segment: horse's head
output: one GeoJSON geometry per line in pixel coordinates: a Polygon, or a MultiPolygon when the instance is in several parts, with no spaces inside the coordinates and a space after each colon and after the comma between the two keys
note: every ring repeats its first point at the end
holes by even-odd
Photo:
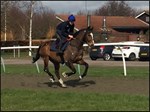
{"type": "Polygon", "coordinates": [[[89,27],[91,26],[87,27],[84,31],[85,33],[83,42],[84,40],[86,44],[87,42],[88,46],[93,47],[94,46],[94,42],[93,33],[92,34],[93,30],[93,27],[89,27]]]}
{"type": "Polygon", "coordinates": [[[75,40],[79,40],[77,41],[81,43],[81,44],[85,43],[88,44],[89,48],[90,47],[94,46],[94,42],[93,35],[92,30],[93,32],[93,27],[89,27],[91,26],[88,27],[84,29],[82,29],[78,31],[74,34],[75,40]]]}

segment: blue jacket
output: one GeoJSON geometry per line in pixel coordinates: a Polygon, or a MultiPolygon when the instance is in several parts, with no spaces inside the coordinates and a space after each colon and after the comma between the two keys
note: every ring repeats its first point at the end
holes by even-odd
{"type": "Polygon", "coordinates": [[[64,21],[66,22],[63,22],[59,24],[58,25],[56,28],[56,33],[57,33],[62,37],[60,38],[65,38],[69,35],[73,35],[74,31],[74,24],[72,25],[69,24],[69,21],[64,21]]]}

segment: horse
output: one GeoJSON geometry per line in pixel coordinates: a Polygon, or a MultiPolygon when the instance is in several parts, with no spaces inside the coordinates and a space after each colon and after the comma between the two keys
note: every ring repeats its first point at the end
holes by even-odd
{"type": "Polygon", "coordinates": [[[85,67],[85,69],[82,75],[79,76],[79,79],[81,79],[86,76],[89,67],[88,63],[83,60],[83,44],[85,43],[90,47],[94,46],[94,42],[93,35],[92,30],[93,32],[93,27],[89,26],[90,27],[84,28],[76,32],[73,36],[74,38],[71,40],[70,41],[61,57],[61,55],[55,52],[50,50],[50,42],[44,42],[40,44],[35,56],[32,58],[34,58],[34,62],[33,63],[37,61],[40,57],[43,59],[44,63],[44,70],[50,77],[50,81],[53,82],[55,81],[55,79],[53,75],[50,72],[48,68],[49,59],[53,64],[55,69],[55,74],[62,88],[63,87],[68,87],[64,83],[61,77],[60,76],[59,70],[60,68],[60,64],[62,61],[62,57],[63,57],[65,64],[68,67],[73,71],[71,72],[65,73],[65,72],[61,74],[65,77],[68,77],[76,73],[76,70],[73,64],[75,63],[80,65],[84,65],[85,67]]]}

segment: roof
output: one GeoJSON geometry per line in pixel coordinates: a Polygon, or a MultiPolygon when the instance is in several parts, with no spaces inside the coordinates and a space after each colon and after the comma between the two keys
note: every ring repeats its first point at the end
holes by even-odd
{"type": "Polygon", "coordinates": [[[142,12],[135,17],[136,18],[137,18],[143,15],[144,14],[150,15],[149,14],[149,10],[146,10],[142,12]]]}
{"type": "MultiPolygon", "coordinates": [[[[117,16],[106,16],[106,24],[107,28],[113,29],[111,28],[115,27],[128,28],[132,27],[131,28],[135,27],[133,28],[149,28],[149,25],[140,21],[140,20],[133,17],[117,16]]],[[[103,25],[103,18],[105,17],[101,16],[91,16],[91,26],[93,26],[95,31],[100,31],[100,27],[101,29],[103,25]]],[[[77,29],[79,29],[86,28],[87,26],[87,17],[83,15],[75,15],[76,19],[75,25],[77,29]]],[[[67,20],[68,16],[69,15],[57,15],[57,17],[61,18],[63,20],[67,20]]]]}

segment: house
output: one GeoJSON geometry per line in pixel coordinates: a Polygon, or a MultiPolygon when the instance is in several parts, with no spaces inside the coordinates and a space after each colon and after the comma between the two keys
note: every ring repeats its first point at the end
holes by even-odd
{"type": "MultiPolygon", "coordinates": [[[[144,35],[148,30],[150,25],[144,22],[143,22],[137,18],[132,17],[120,16],[105,16],[107,17],[99,16],[90,16],[78,15],[74,15],[76,16],[76,20],[75,25],[77,30],[78,29],[86,28],[88,24],[94,27],[95,39],[96,37],[98,41],[102,40],[102,29],[104,25],[104,18],[106,21],[105,20],[106,28],[110,31],[110,35],[116,40],[114,37],[119,38],[117,37],[123,38],[123,42],[125,40],[128,40],[130,34],[134,35],[133,34],[137,36],[133,36],[134,38],[133,40],[137,39],[138,34],[142,31],[143,31],[144,35]],[[122,36],[123,34],[124,38],[122,36]],[[89,18],[89,22],[88,20],[89,18]]],[[[58,15],[55,17],[61,21],[63,21],[67,20],[68,16],[69,15],[58,15]]],[[[131,38],[130,37],[131,41],[132,36],[130,36],[131,38]]],[[[112,38],[111,41],[113,41],[112,38]]],[[[120,39],[119,41],[121,41],[120,39]]]]}
{"type": "Polygon", "coordinates": [[[144,11],[137,15],[135,18],[138,19],[143,20],[141,21],[145,22],[149,24],[149,11],[147,10],[145,11],[144,11]]]}

